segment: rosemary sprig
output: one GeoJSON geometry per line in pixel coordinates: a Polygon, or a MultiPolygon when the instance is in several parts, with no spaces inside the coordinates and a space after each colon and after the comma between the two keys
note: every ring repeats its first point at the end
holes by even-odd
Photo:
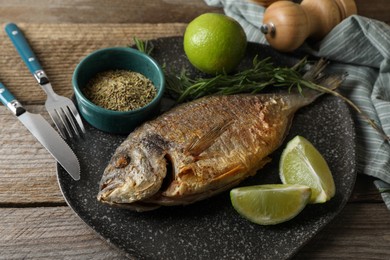
{"type": "Polygon", "coordinates": [[[144,41],[141,40],[136,37],[133,37],[133,40],[135,44],[137,49],[142,52],[143,52],[148,55],[150,55],[154,48],[153,44],[146,40],[144,41]]]}
{"type": "Polygon", "coordinates": [[[379,125],[355,104],[349,99],[344,96],[338,92],[325,87],[317,84],[312,83],[307,85],[305,82],[304,86],[310,88],[315,89],[315,90],[330,94],[342,99],[343,100],[363,118],[373,129],[377,131],[377,132],[385,141],[390,142],[390,138],[379,125]]]}
{"type": "Polygon", "coordinates": [[[388,188],[380,188],[379,191],[379,193],[389,193],[390,191],[390,189],[388,188]]]}
{"type": "Polygon", "coordinates": [[[270,58],[259,60],[256,56],[253,60],[253,66],[250,68],[237,73],[233,75],[227,74],[220,74],[211,78],[197,78],[193,79],[188,76],[187,72],[184,69],[180,74],[175,76],[171,75],[167,75],[167,88],[171,95],[176,96],[179,103],[212,94],[216,94],[227,95],[241,93],[260,93],[266,86],[286,87],[291,88],[296,87],[301,90],[302,81],[309,84],[309,81],[302,79],[302,70],[308,61],[304,58],[292,68],[282,67],[275,67],[270,60],[270,58]]]}

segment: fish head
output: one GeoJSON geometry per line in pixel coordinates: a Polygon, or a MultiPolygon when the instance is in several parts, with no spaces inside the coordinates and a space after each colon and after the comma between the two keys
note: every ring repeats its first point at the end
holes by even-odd
{"type": "Polygon", "coordinates": [[[148,198],[157,193],[160,189],[167,172],[166,162],[163,154],[160,149],[153,148],[140,144],[129,147],[124,144],[119,147],[111,159],[103,174],[100,184],[100,190],[98,194],[97,199],[101,202],[113,205],[119,205],[128,204],[148,198]]]}

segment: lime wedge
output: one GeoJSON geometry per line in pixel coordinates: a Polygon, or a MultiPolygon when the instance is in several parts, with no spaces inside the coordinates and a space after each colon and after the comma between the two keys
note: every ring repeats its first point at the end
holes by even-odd
{"type": "Polygon", "coordinates": [[[335,193],[335,186],[332,174],[324,158],[310,142],[301,136],[297,136],[288,143],[281,156],[279,168],[281,181],[285,184],[299,184],[309,186],[312,190],[310,201],[310,203],[323,203],[331,199],[335,193]]]}
{"type": "Polygon", "coordinates": [[[233,206],[238,213],[247,219],[255,223],[262,225],[273,225],[288,221],[300,213],[307,204],[310,198],[311,193],[311,189],[307,186],[292,184],[293,185],[283,184],[271,184],[269,185],[259,185],[235,188],[230,191],[230,197],[233,206]]]}

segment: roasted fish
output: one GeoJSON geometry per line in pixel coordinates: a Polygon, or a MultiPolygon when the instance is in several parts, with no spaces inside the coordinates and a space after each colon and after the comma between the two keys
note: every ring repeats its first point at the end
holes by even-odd
{"type": "MultiPolygon", "coordinates": [[[[142,211],[154,209],[160,206],[183,205],[192,203],[209,197],[235,186],[248,177],[255,175],[257,171],[270,161],[269,155],[281,145],[289,129],[295,112],[300,108],[313,102],[321,94],[310,90],[303,93],[281,93],[253,95],[249,94],[243,94],[227,96],[210,96],[177,106],[153,120],[145,123],[132,132],[128,137],[117,149],[103,174],[100,185],[100,190],[97,197],[100,202],[115,206],[125,207],[138,211],[142,211]]],[[[323,83],[337,87],[341,82],[338,78],[323,83]]]]}

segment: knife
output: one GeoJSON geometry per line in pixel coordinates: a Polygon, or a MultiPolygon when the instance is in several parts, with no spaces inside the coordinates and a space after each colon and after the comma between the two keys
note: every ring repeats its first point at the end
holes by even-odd
{"type": "Polygon", "coordinates": [[[8,89],[0,82],[0,101],[16,116],[33,135],[49,152],[57,161],[70,175],[75,180],[80,180],[80,167],[79,162],[76,156],[69,146],[46,120],[39,114],[30,113],[19,103],[8,89]]]}

